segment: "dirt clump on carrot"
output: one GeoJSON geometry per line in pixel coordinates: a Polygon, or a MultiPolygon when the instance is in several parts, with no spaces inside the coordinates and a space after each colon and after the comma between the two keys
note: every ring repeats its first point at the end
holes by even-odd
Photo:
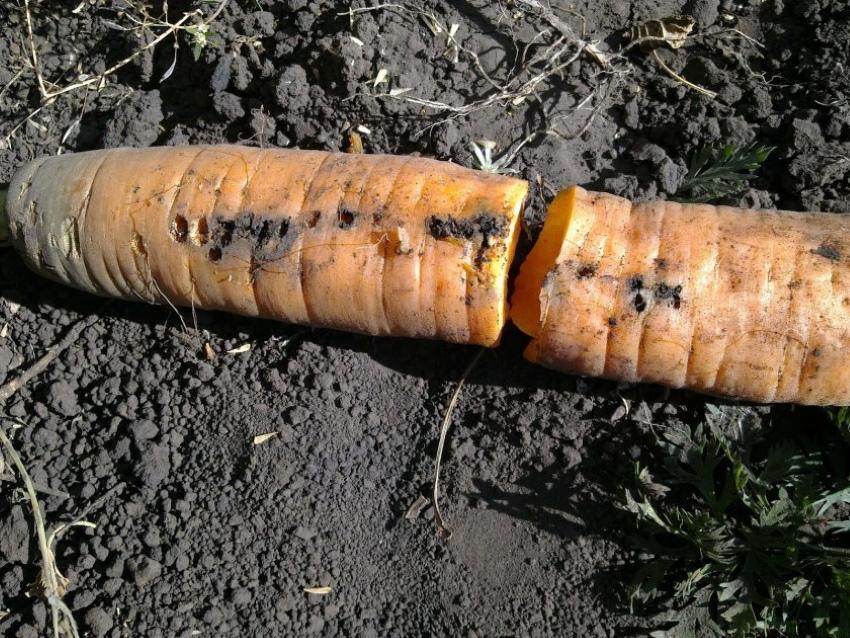
{"type": "Polygon", "coordinates": [[[574,187],[560,193],[552,203],[540,238],[520,270],[512,302],[512,320],[533,339],[525,353],[530,360],[572,373],[630,382],[642,381],[752,401],[836,405],[850,404],[850,370],[845,357],[850,345],[850,267],[848,236],[850,217],[835,214],[753,210],[669,202],[634,203],[615,196],[574,187]]]}
{"type": "Polygon", "coordinates": [[[485,213],[466,219],[457,219],[449,215],[445,217],[433,216],[428,218],[427,223],[430,234],[437,240],[456,239],[468,241],[476,239],[477,249],[475,253],[474,264],[480,268],[489,258],[489,249],[495,246],[497,247],[503,243],[507,234],[511,230],[504,217],[500,217],[485,213]]]}

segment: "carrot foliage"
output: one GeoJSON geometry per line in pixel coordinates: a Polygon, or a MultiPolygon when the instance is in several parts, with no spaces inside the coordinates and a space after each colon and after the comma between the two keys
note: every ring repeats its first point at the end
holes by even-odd
{"type": "Polygon", "coordinates": [[[850,407],[841,407],[839,408],[833,408],[830,412],[833,423],[845,440],[850,444],[850,407]]]}
{"type": "Polygon", "coordinates": [[[748,181],[755,177],[755,173],[775,148],[754,142],[741,147],[730,144],[720,148],[705,146],[699,149],[691,159],[688,172],[676,194],[683,196],[682,201],[695,202],[709,202],[740,193],[748,181]]]}
{"type": "MultiPolygon", "coordinates": [[[[796,438],[750,440],[728,436],[712,425],[664,433],[665,462],[652,473],[648,467],[636,466],[633,486],[625,492],[621,507],[636,518],[637,532],[634,541],[646,560],[632,578],[632,604],[635,611],[652,614],[689,608],[696,609],[700,627],[736,637],[775,636],[831,638],[850,635],[850,447],[833,427],[826,434],[830,441],[796,438]]],[[[675,620],[650,635],[658,637],[681,635],[682,627],[675,620]]]]}

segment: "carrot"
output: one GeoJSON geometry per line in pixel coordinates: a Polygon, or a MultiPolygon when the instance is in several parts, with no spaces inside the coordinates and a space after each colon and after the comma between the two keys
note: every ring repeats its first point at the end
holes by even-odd
{"type": "Polygon", "coordinates": [[[507,273],[517,238],[517,224],[527,190],[526,182],[423,158],[223,146],[104,150],[39,159],[19,169],[9,188],[5,216],[11,242],[31,269],[52,279],[103,296],[196,307],[370,334],[435,338],[491,346],[497,344],[507,313],[507,273]]]}
{"type": "Polygon", "coordinates": [[[562,371],[626,382],[650,382],[712,394],[755,401],[831,405],[850,404],[850,288],[850,218],[835,214],[753,210],[662,202],[633,203],[622,198],[573,187],[560,193],[552,203],[540,238],[520,270],[512,300],[512,320],[533,339],[525,352],[528,359],[562,371]]]}

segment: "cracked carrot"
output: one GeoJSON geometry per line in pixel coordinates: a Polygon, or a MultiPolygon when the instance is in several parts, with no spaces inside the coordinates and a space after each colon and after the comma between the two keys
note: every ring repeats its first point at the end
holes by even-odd
{"type": "Polygon", "coordinates": [[[607,378],[623,382],[647,382],[758,402],[789,402],[820,405],[847,405],[850,401],[850,238],[850,216],[825,213],[798,213],[667,202],[634,203],[618,197],[574,187],[561,192],[552,203],[542,233],[517,277],[511,312],[512,320],[533,339],[525,353],[529,360],[574,374],[607,378]]]}
{"type": "Polygon", "coordinates": [[[255,148],[223,145],[140,149],[110,149],[38,159],[17,171],[9,188],[6,215],[10,241],[31,269],[56,281],[103,296],[195,307],[369,334],[421,337],[492,346],[497,344],[507,315],[507,274],[517,240],[517,227],[527,190],[526,182],[423,158],[255,148]]]}

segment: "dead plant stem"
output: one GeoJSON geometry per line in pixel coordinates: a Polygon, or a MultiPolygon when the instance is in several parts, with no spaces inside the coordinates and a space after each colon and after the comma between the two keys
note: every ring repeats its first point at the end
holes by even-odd
{"type": "Polygon", "coordinates": [[[432,499],[435,513],[435,520],[437,524],[439,534],[446,540],[451,537],[451,532],[446,523],[439,506],[439,482],[441,466],[445,443],[450,426],[453,413],[466,380],[486,350],[482,347],[467,366],[460,378],[448,404],[442,423],[435,462],[432,499]]]}
{"type": "Polygon", "coordinates": [[[32,379],[46,370],[56,357],[77,341],[81,333],[100,319],[95,314],[83,318],[76,322],[66,333],[64,337],[17,377],[1,386],[0,387],[0,403],[4,402],[32,379]]]}
{"type": "MultiPolygon", "coordinates": [[[[49,100],[71,91],[104,81],[108,76],[132,61],[147,50],[152,48],[183,27],[188,20],[197,15],[194,11],[186,14],[176,22],[172,24],[158,36],[123,59],[110,67],[100,74],[75,82],[55,90],[48,90],[40,70],[37,53],[35,48],[29,0],[25,0],[25,12],[33,65],[43,100],[49,100]]],[[[222,0],[215,12],[203,22],[207,24],[216,18],[229,0],[222,0]]]]}

